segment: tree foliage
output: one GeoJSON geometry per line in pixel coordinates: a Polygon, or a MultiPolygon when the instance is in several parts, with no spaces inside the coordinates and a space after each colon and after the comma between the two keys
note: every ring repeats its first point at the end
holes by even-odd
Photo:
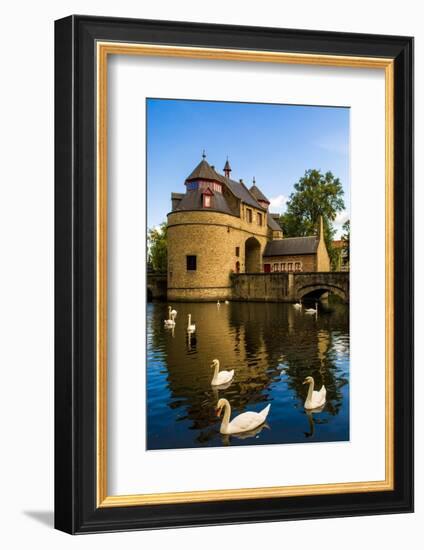
{"type": "Polygon", "coordinates": [[[167,225],[164,221],[160,226],[148,230],[148,259],[155,271],[162,272],[167,272],[167,225]]]}
{"type": "Polygon", "coordinates": [[[341,239],[345,242],[345,246],[347,258],[347,262],[351,261],[350,260],[350,220],[348,220],[343,224],[342,228],[344,233],[342,235],[341,239]]]}
{"type": "Polygon", "coordinates": [[[324,237],[332,265],[334,266],[336,258],[333,242],[335,231],[332,224],[338,213],[345,208],[343,197],[344,193],[341,182],[330,171],[323,174],[320,170],[312,169],[306,171],[304,175],[294,186],[294,192],[290,195],[286,211],[280,218],[280,223],[283,229],[283,233],[285,237],[310,236],[316,234],[319,222],[319,217],[323,216],[324,237]]]}

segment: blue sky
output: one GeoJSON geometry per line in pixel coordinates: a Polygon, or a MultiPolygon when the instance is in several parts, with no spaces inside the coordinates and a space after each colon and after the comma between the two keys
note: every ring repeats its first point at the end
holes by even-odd
{"type": "Polygon", "coordinates": [[[221,174],[227,155],[232,169],[232,179],[243,179],[246,185],[250,187],[255,176],[257,185],[271,202],[270,211],[283,213],[286,201],[293,189],[293,185],[304,174],[305,170],[314,168],[331,172],[341,180],[345,194],[346,212],[339,215],[335,225],[339,236],[342,223],[349,217],[349,109],[344,107],[328,107],[178,100],[147,99],[147,137],[148,227],[159,225],[171,209],[171,192],[185,192],[184,181],[201,159],[203,148],[209,161],[221,174]]]}

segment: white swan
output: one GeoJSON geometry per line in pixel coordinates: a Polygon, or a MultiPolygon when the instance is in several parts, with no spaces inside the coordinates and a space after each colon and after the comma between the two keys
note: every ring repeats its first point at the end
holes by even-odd
{"type": "Polygon", "coordinates": [[[297,309],[301,309],[302,308],[302,304],[300,300],[298,302],[293,304],[293,307],[297,309]]]}
{"type": "Polygon", "coordinates": [[[314,381],[313,377],[309,376],[304,380],[303,384],[309,384],[308,394],[304,404],[305,409],[316,409],[324,405],[326,401],[326,389],[324,384],[319,391],[314,391],[314,381]]]}
{"type": "Polygon", "coordinates": [[[315,308],[308,308],[303,311],[307,314],[318,314],[318,304],[319,303],[315,302],[315,308]]]}
{"type": "Polygon", "coordinates": [[[221,434],[236,434],[253,430],[265,422],[271,406],[269,403],[262,411],[258,413],[249,411],[236,416],[230,423],[231,409],[230,403],[226,399],[222,398],[217,403],[216,411],[218,418],[221,414],[223,408],[224,410],[224,416],[221,424],[220,431],[221,434]]]}
{"type": "Polygon", "coordinates": [[[219,306],[221,305],[219,299],[217,302],[217,307],[221,307],[219,306]]]}
{"type": "Polygon", "coordinates": [[[227,300],[225,300],[225,304],[228,305],[229,303],[229,301],[227,300]]]}
{"type": "Polygon", "coordinates": [[[213,377],[211,383],[212,386],[216,386],[226,384],[232,380],[234,375],[234,370],[228,371],[224,370],[219,372],[220,363],[218,359],[214,359],[210,366],[215,368],[213,377]]]}
{"type": "Polygon", "coordinates": [[[171,306],[168,306],[169,314],[170,316],[173,315],[175,319],[177,315],[177,310],[173,309],[171,311],[171,306]]]}
{"type": "Polygon", "coordinates": [[[191,333],[194,332],[195,332],[196,328],[195,324],[191,324],[191,314],[188,314],[188,319],[187,332],[191,333]]]}
{"type": "Polygon", "coordinates": [[[175,317],[171,311],[171,308],[169,307],[170,316],[169,319],[164,320],[164,323],[165,327],[170,328],[171,328],[175,327],[176,323],[175,322],[175,317]]]}

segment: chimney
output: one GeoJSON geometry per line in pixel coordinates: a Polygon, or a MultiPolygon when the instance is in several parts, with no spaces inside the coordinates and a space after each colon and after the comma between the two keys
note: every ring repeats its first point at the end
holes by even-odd
{"type": "Polygon", "coordinates": [[[319,217],[319,222],[318,235],[319,241],[322,241],[324,238],[324,232],[323,217],[321,214],[319,217]]]}

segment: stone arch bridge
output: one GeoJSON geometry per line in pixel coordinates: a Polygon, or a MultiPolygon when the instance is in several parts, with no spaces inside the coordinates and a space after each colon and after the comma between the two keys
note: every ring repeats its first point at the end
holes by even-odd
{"type": "MultiPolygon", "coordinates": [[[[340,297],[344,303],[349,303],[349,272],[306,272],[294,273],[281,272],[277,273],[240,273],[231,275],[232,300],[248,301],[293,302],[302,299],[319,299],[327,293],[334,294],[340,297]]],[[[149,273],[147,277],[147,298],[150,302],[153,299],[165,300],[167,295],[167,279],[166,274],[149,273]]]]}
{"type": "Polygon", "coordinates": [[[285,302],[292,302],[304,299],[319,299],[327,293],[338,295],[345,303],[349,303],[349,272],[306,272],[294,273],[280,272],[278,273],[245,273],[232,275],[232,296],[234,300],[285,302]]]}

